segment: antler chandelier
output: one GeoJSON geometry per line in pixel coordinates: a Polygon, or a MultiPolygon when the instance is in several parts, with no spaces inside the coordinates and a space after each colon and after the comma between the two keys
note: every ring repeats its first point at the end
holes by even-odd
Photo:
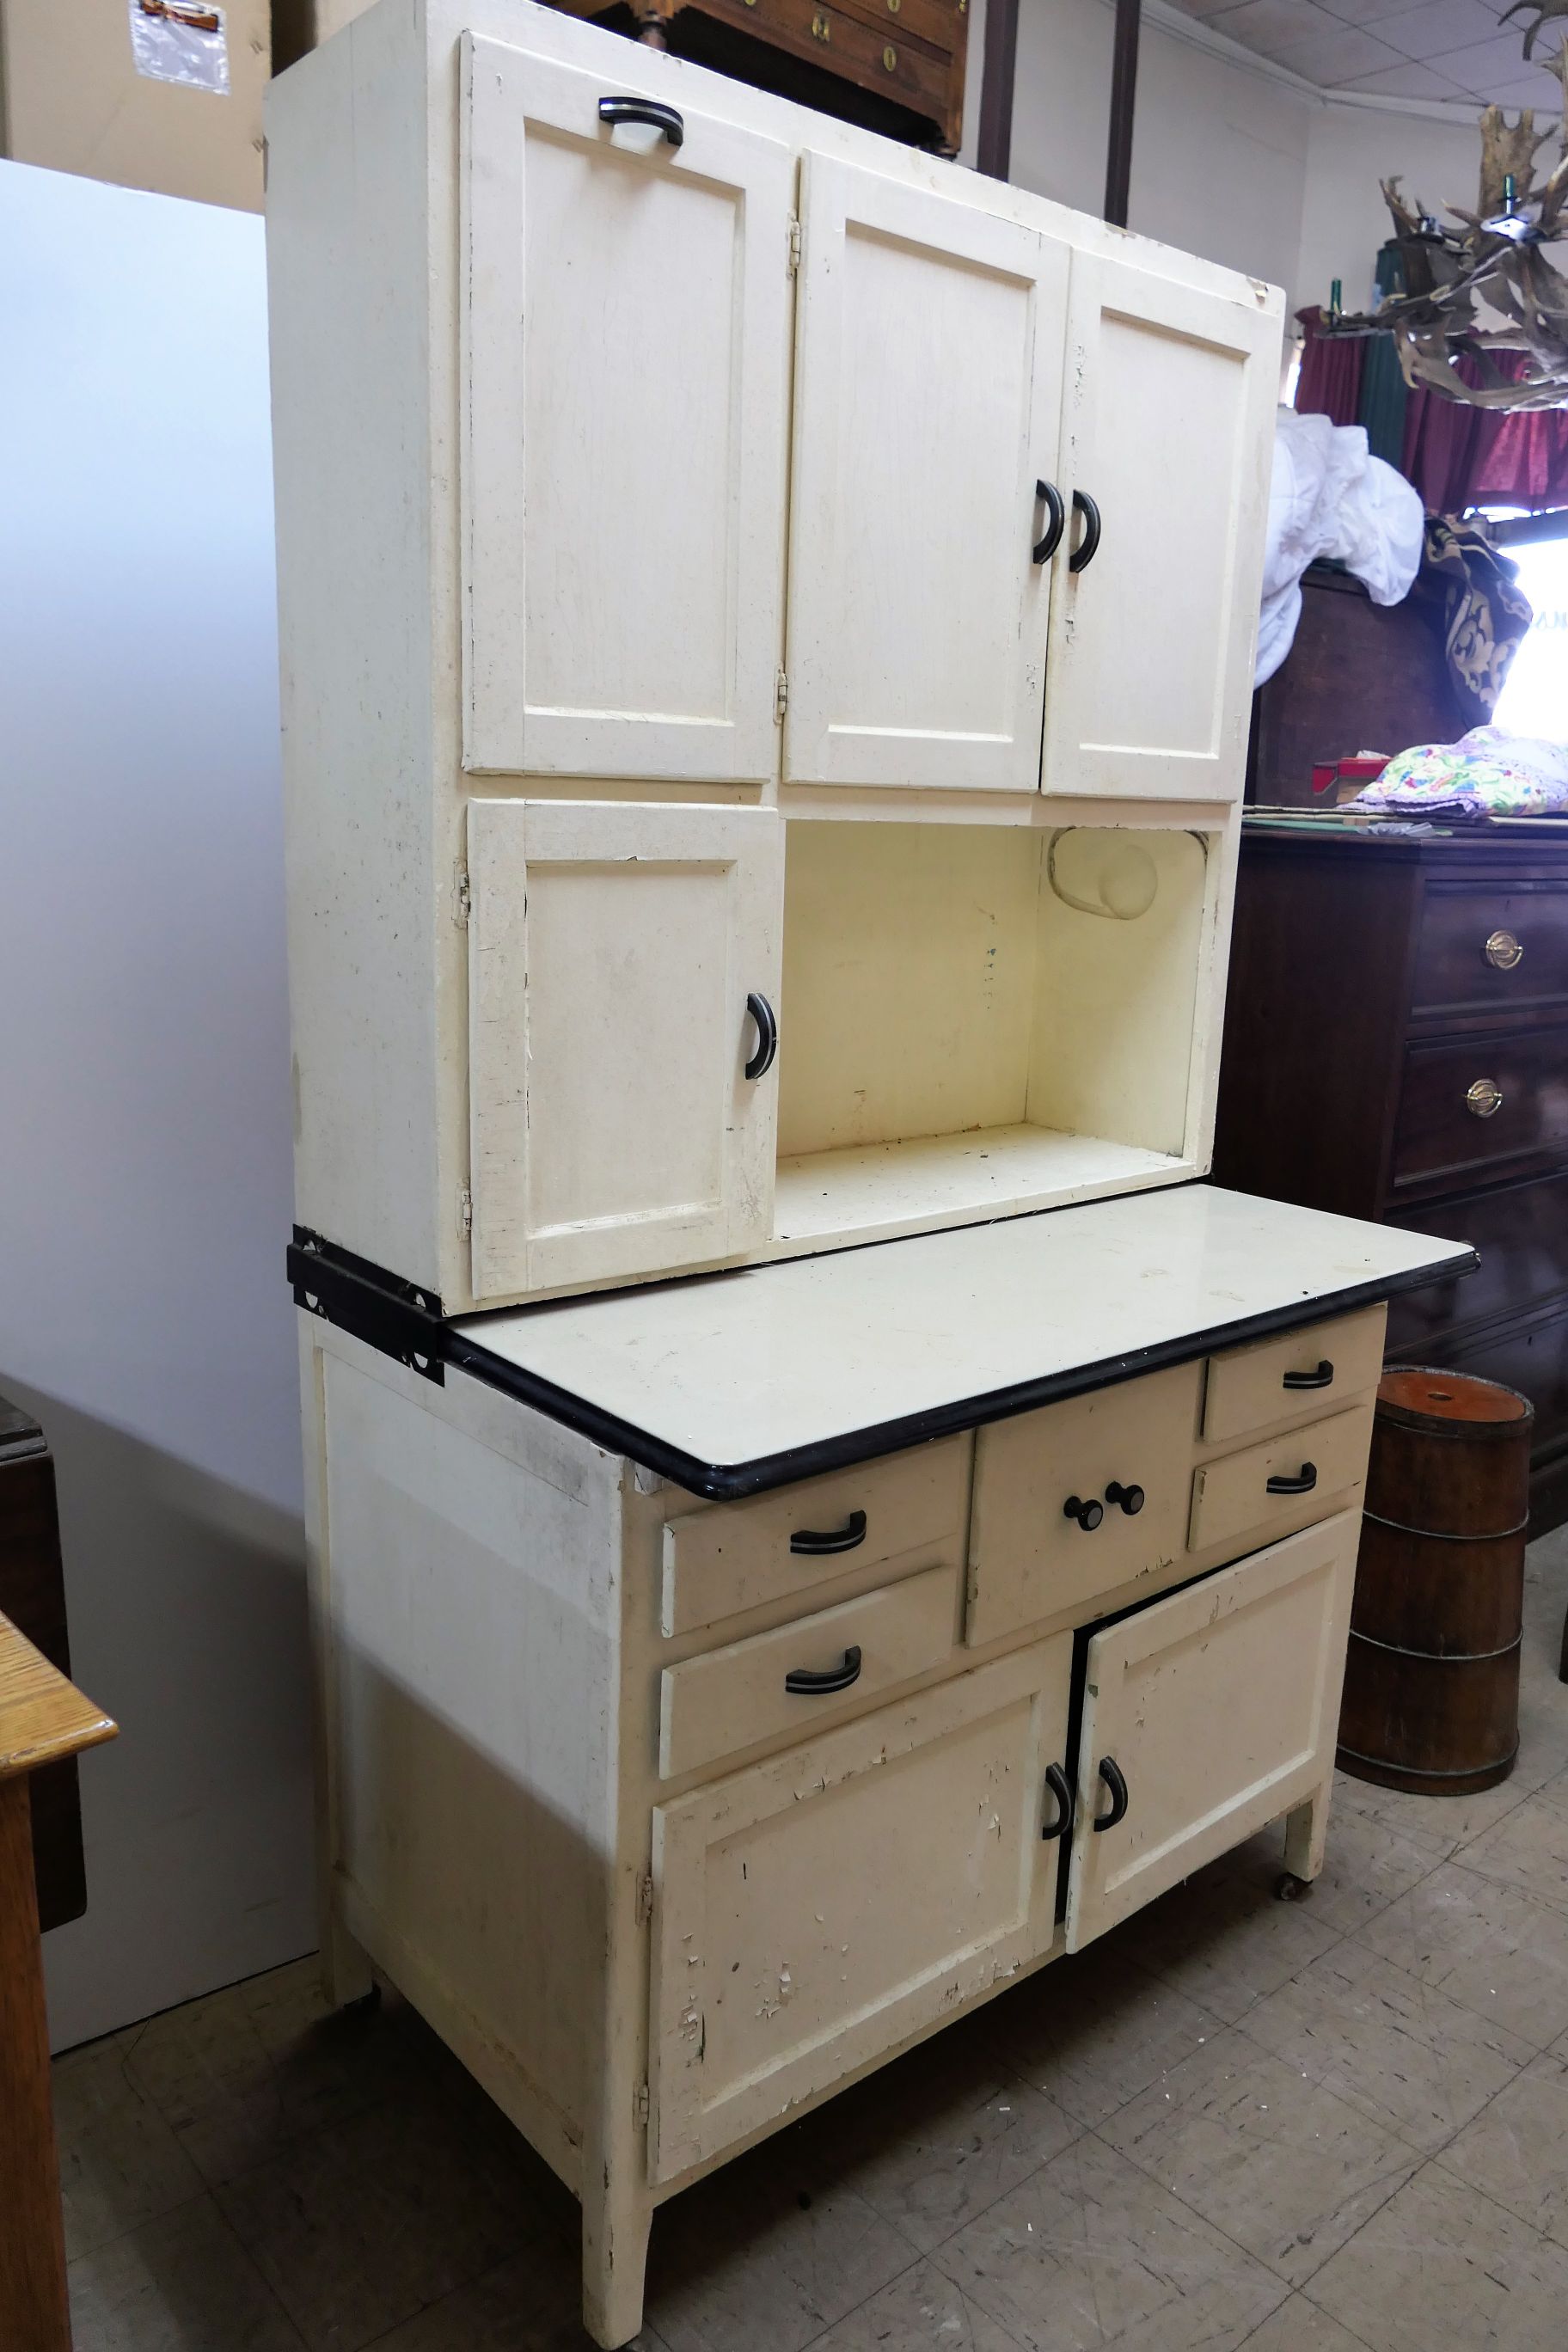
{"type": "Polygon", "coordinates": [[[1323,331],[1332,334],[1393,333],[1406,384],[1476,405],[1516,410],[1568,406],[1568,279],[1547,257],[1545,248],[1568,236],[1561,217],[1568,194],[1568,44],[1545,67],[1563,85],[1562,155],[1539,186],[1535,179],[1537,152],[1553,137],[1553,125],[1537,133],[1531,108],[1511,125],[1496,104],[1484,108],[1480,119],[1482,150],[1479,203],[1474,213],[1450,204],[1446,208],[1458,226],[1440,225],[1431,215],[1405,203],[1397,176],[1381,182],[1401,259],[1404,288],[1367,313],[1327,315],[1323,331]],[[1499,370],[1493,353],[1523,354],[1519,372],[1499,370]],[[1458,370],[1461,356],[1473,362],[1474,382],[1458,370]]]}

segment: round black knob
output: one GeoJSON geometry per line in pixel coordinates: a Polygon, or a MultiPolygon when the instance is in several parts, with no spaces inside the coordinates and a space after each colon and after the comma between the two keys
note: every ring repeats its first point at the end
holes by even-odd
{"type": "Polygon", "coordinates": [[[1129,1516],[1136,1515],[1143,1507],[1145,1500],[1144,1489],[1137,1484],[1124,1486],[1113,1480],[1106,1486],[1106,1501],[1120,1507],[1123,1513],[1129,1516]]]}
{"type": "Polygon", "coordinates": [[[1068,1497],[1064,1505],[1064,1517],[1076,1520],[1084,1531],[1091,1531],[1100,1526],[1104,1516],[1102,1504],[1097,1499],[1083,1500],[1075,1495],[1068,1497]]]}

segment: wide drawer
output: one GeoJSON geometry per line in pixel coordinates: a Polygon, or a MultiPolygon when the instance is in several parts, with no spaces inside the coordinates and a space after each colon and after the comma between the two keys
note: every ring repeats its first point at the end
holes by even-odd
{"type": "Polygon", "coordinates": [[[836,0],[837,8],[882,30],[884,39],[896,39],[900,32],[916,37],[944,52],[952,52],[962,44],[966,16],[951,0],[836,0]]]}
{"type": "Polygon", "coordinates": [[[1447,1353],[1430,1358],[1422,1351],[1454,1328],[1525,1313],[1568,1288],[1568,1172],[1557,1171],[1436,1203],[1402,1209],[1386,1220],[1391,1224],[1468,1244],[1479,1255],[1478,1270],[1397,1296],[1390,1301],[1386,1354],[1404,1360],[1447,1362],[1447,1353]]]}
{"type": "Polygon", "coordinates": [[[800,1592],[828,1579],[921,1549],[931,1563],[962,1563],[968,1496],[970,1439],[961,1435],[738,1504],[716,1506],[670,1520],[664,1528],[661,1630],[668,1638],[800,1592]]]}
{"type": "Polygon", "coordinates": [[[1552,1025],[1408,1049],[1394,1142],[1394,1183],[1404,1186],[1477,1170],[1531,1154],[1568,1150],[1568,1025],[1552,1025]]]}
{"type": "Polygon", "coordinates": [[[1173,1566],[1184,1549],[1201,1369],[1194,1361],[984,1427],[978,1434],[965,1640],[973,1646],[1057,1616],[1173,1566]]]}
{"type": "Polygon", "coordinates": [[[956,1566],[942,1566],[663,1670],[661,1677],[659,1776],[673,1778],[786,1732],[805,1736],[947,1660],[957,1647],[961,1582],[956,1566]]]}
{"type": "Polygon", "coordinates": [[[1314,1517],[1340,1507],[1364,1474],[1373,1418],[1365,1405],[1315,1422],[1203,1465],[1194,1473],[1189,1541],[1194,1553],[1232,1542],[1266,1543],[1309,1508],[1314,1517]]]}
{"type": "Polygon", "coordinates": [[[1377,1384],[1383,1354],[1383,1317],[1376,1307],[1313,1325],[1209,1359],[1204,1402],[1203,1435],[1206,1444],[1222,1443],[1274,1426],[1294,1413],[1333,1404],[1377,1384]]]}
{"type": "Polygon", "coordinates": [[[822,0],[766,0],[766,9],[747,7],[744,0],[701,0],[706,12],[907,106],[940,118],[945,111],[952,67],[951,58],[906,35],[890,18],[886,31],[880,25],[865,23],[822,0]]]}
{"type": "Polygon", "coordinates": [[[1489,1012],[1568,998],[1568,887],[1529,889],[1473,889],[1428,884],[1422,911],[1412,994],[1413,1012],[1489,1012]]]}

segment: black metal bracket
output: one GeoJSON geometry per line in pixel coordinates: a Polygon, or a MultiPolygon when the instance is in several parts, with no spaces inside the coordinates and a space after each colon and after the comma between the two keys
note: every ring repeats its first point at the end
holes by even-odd
{"type": "Polygon", "coordinates": [[[296,1306],[318,1316],[438,1385],[444,1385],[447,1332],[439,1296],[401,1278],[298,1224],[287,1255],[287,1267],[296,1306]]]}

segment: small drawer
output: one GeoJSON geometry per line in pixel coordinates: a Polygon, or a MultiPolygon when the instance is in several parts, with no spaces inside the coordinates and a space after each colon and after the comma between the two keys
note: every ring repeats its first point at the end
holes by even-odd
{"type": "Polygon", "coordinates": [[[978,1433],[965,1638],[972,1646],[1061,1615],[1131,1582],[1173,1568],[1184,1549],[1201,1369],[1194,1361],[987,1426],[978,1433]]]}
{"type": "Polygon", "coordinates": [[[806,1735],[943,1663],[956,1648],[962,1580],[956,1564],[932,1568],[821,1612],[665,1669],[661,1676],[659,1772],[667,1780],[789,1731],[806,1735]]]}
{"type": "Polygon", "coordinates": [[[1475,890],[1428,884],[1421,916],[1412,995],[1414,1013],[1490,1011],[1568,998],[1568,890],[1475,890]]]}
{"type": "Polygon", "coordinates": [[[1194,1553],[1247,1538],[1259,1545],[1272,1540],[1277,1534],[1343,1507],[1348,1494],[1364,1475],[1373,1416],[1369,1403],[1274,1437],[1204,1465],[1194,1473],[1189,1541],[1194,1553]]]}
{"type": "Polygon", "coordinates": [[[1568,1148],[1568,1026],[1554,1025],[1408,1049],[1394,1147],[1394,1183],[1404,1187],[1568,1148]]]}
{"type": "Polygon", "coordinates": [[[895,16],[866,23],[823,0],[763,0],[754,8],[742,0],[705,0],[708,12],[764,40],[921,111],[940,116],[946,111],[952,68],[951,36],[939,50],[901,29],[895,16]]]}
{"type": "Polygon", "coordinates": [[[1384,1324],[1382,1310],[1375,1308],[1307,1327],[1208,1360],[1202,1432],[1205,1444],[1223,1443],[1272,1427],[1294,1414],[1337,1403],[1375,1386],[1381,1375],[1384,1324]]]}
{"type": "Polygon", "coordinates": [[[664,1528],[661,1631],[671,1638],[792,1595],[837,1576],[922,1550],[931,1561],[963,1565],[971,1441],[963,1434],[740,1503],[716,1505],[669,1521],[664,1528]]]}
{"type": "Polygon", "coordinates": [[[884,39],[896,40],[900,33],[914,37],[944,52],[952,52],[961,42],[966,20],[951,0],[835,0],[840,10],[882,30],[884,39]]]}

